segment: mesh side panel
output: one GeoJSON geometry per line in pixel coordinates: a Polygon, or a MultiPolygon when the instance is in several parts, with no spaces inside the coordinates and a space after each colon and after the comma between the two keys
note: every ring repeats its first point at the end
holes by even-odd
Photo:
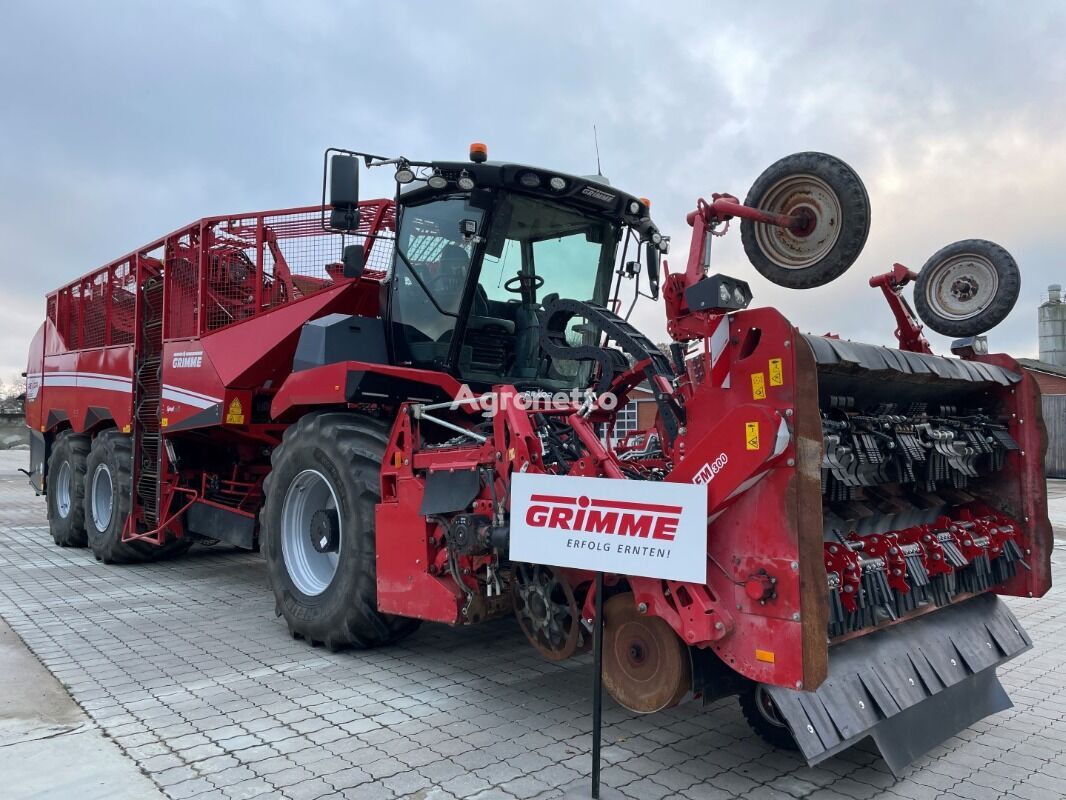
{"type": "Polygon", "coordinates": [[[46,311],[47,319],[57,326],[58,322],[58,300],[57,295],[47,297],[47,309],[46,311]]]}
{"type": "Polygon", "coordinates": [[[134,339],[136,288],[136,276],[131,263],[128,261],[111,267],[111,291],[110,342],[113,345],[133,344],[134,339]]]}
{"type": "Polygon", "coordinates": [[[164,282],[165,286],[165,326],[164,335],[168,338],[185,338],[197,335],[198,307],[197,265],[199,254],[191,232],[167,240],[165,251],[164,282]]]}
{"type": "Polygon", "coordinates": [[[105,346],[107,324],[109,277],[109,271],[105,270],[88,278],[82,285],[82,312],[83,318],[80,348],[97,348],[105,346]]]}
{"type": "Polygon", "coordinates": [[[71,286],[69,292],[69,330],[67,338],[68,348],[73,350],[82,348],[81,328],[82,316],[82,285],[71,286]]]}

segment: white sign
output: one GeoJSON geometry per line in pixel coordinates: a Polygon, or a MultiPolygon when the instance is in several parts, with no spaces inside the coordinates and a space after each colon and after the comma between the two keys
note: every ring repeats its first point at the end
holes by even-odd
{"type": "Polygon", "coordinates": [[[707,487],[693,484],[516,473],[512,476],[510,560],[704,584],[707,576],[707,487]]]}

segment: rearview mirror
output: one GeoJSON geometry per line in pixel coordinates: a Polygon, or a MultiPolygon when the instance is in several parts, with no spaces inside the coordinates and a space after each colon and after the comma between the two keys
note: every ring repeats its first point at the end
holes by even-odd
{"type": "Polygon", "coordinates": [[[359,278],[362,274],[365,266],[364,251],[364,247],[361,243],[344,246],[342,261],[343,261],[343,276],[346,278],[359,278]]]}
{"type": "Polygon", "coordinates": [[[337,154],[330,157],[330,186],[329,203],[332,207],[330,218],[330,226],[335,230],[347,232],[355,232],[360,224],[358,184],[359,174],[358,159],[353,156],[337,154]]]}
{"type": "Polygon", "coordinates": [[[648,278],[652,299],[657,300],[659,296],[660,280],[660,259],[661,253],[659,247],[653,242],[649,240],[645,245],[645,267],[648,278]]]}

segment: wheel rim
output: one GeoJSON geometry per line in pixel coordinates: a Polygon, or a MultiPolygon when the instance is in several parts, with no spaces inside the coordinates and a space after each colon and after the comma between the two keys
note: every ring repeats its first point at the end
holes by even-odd
{"type": "Polygon", "coordinates": [[[91,483],[91,514],[93,523],[97,530],[103,532],[109,527],[113,510],[113,485],[112,478],[109,468],[106,464],[99,464],[94,471],[91,483]]]}
{"type": "Polygon", "coordinates": [[[759,208],[773,213],[805,216],[809,222],[800,231],[762,223],[755,223],[755,237],[759,248],[770,261],[781,268],[795,270],[807,268],[824,258],[835,246],[840,234],[841,204],[836,192],[824,181],[814,175],[800,174],[787,177],[779,181],[768,190],[758,204],[759,208]]]}
{"type": "Polygon", "coordinates": [[[692,686],[691,669],[687,649],[670,626],[660,617],[639,613],[631,593],[612,596],[604,605],[604,683],[612,697],[622,706],[637,713],[651,713],[677,705],[692,686]]]}
{"type": "Polygon", "coordinates": [[[759,713],[767,722],[776,727],[787,728],[786,724],[782,718],[771,696],[764,686],[759,685],[755,687],[754,699],[756,707],[759,713]]]}
{"type": "Polygon", "coordinates": [[[542,565],[516,564],[512,588],[515,613],[522,631],[533,646],[548,659],[557,661],[565,659],[574,654],[583,643],[580,628],[580,618],[577,602],[567,579],[542,565]]]}
{"type": "Polygon", "coordinates": [[[925,288],[925,299],[932,310],[941,317],[953,320],[965,320],[976,316],[988,307],[998,291],[999,279],[995,268],[989,259],[975,254],[959,254],[935,266],[925,288]]]}
{"type": "Polygon", "coordinates": [[[336,574],[343,540],[344,525],[336,493],[328,480],[316,470],[304,470],[295,477],[285,495],[281,517],[281,539],[283,560],[288,575],[298,590],[308,596],[317,596],[327,589],[336,574]],[[318,551],[311,540],[312,520],[318,511],[336,512],[338,533],[335,549],[325,552],[318,551]]]}
{"type": "Polygon", "coordinates": [[[69,462],[65,461],[61,464],[56,480],[56,510],[60,518],[65,519],[68,517],[71,509],[71,496],[72,492],[71,479],[71,471],[69,462]]]}

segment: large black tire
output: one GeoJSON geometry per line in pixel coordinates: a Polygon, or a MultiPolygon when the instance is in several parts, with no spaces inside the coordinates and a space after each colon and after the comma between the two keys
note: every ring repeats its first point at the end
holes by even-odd
{"type": "Polygon", "coordinates": [[[113,428],[98,434],[93,441],[87,464],[84,493],[84,516],[89,545],[96,559],[105,563],[136,563],[150,560],[155,556],[156,546],[146,541],[122,542],[122,533],[130,513],[132,482],[132,445],[130,437],[113,428]]]}
{"type": "Polygon", "coordinates": [[[377,608],[376,575],[375,507],[380,497],[380,469],[391,428],[386,423],[363,415],[343,412],[313,412],[286,429],[282,442],[271,455],[272,468],[264,484],[265,504],[262,513],[262,548],[278,614],[284,617],[293,636],[337,650],[349,646],[367,648],[395,642],[416,630],[421,621],[380,613],[377,608]],[[315,549],[308,530],[296,520],[314,505],[316,516],[332,542],[324,552],[315,549]],[[319,557],[336,553],[332,567],[319,557]],[[323,497],[321,504],[312,504],[312,497],[323,497]],[[286,564],[287,553],[293,563],[286,564]],[[305,491],[307,500],[299,500],[305,491]]]}
{"type": "Polygon", "coordinates": [[[819,152],[804,152],[787,156],[772,165],[757,178],[745,200],[745,205],[780,214],[805,214],[810,221],[806,231],[795,231],[746,219],[741,219],[741,235],[744,248],[750,262],[763,276],[776,284],[795,289],[805,289],[823,285],[842,275],[856,260],[864,247],[870,228],[871,211],[869,197],[862,181],[851,167],[838,158],[819,152]]]}
{"type": "Polygon", "coordinates": [[[754,732],[773,747],[785,750],[797,750],[798,746],[790,730],[780,717],[772,700],[761,685],[753,682],[739,695],[739,702],[743,715],[754,732]]]}
{"type": "Polygon", "coordinates": [[[955,242],[937,251],[923,266],[915,283],[914,298],[915,309],[922,321],[933,330],[946,336],[965,337],[982,334],[1002,322],[1014,307],[1020,292],[1020,270],[1014,258],[1002,247],[988,240],[973,239],[955,242]]]}
{"type": "Polygon", "coordinates": [[[87,541],[84,520],[84,505],[83,501],[87,458],[90,450],[89,436],[66,430],[58,435],[52,447],[48,463],[46,494],[50,532],[56,544],[63,547],[86,547],[87,541]]]}

